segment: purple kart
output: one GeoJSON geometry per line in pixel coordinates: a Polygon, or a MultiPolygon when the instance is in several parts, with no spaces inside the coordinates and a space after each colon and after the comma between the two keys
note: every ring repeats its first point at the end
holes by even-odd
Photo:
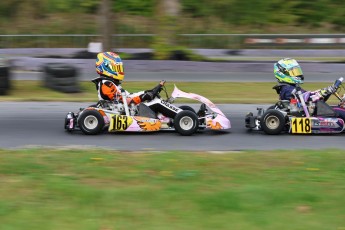
{"type": "Polygon", "coordinates": [[[325,134],[340,133],[345,131],[345,117],[340,115],[345,113],[345,93],[343,97],[339,97],[340,89],[345,89],[343,85],[343,78],[339,78],[334,84],[336,92],[332,94],[337,97],[340,102],[338,106],[331,106],[322,100],[316,102],[308,101],[310,92],[303,93],[300,87],[298,85],[293,93],[296,99],[290,100],[280,100],[274,105],[265,110],[262,108],[257,108],[258,112],[256,116],[251,112],[246,115],[245,120],[246,129],[254,130],[258,130],[270,135],[276,135],[285,132],[293,134],[325,134]]]}

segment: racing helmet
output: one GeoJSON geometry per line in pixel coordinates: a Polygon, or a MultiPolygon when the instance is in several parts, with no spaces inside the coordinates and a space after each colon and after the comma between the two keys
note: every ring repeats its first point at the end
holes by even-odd
{"type": "Polygon", "coordinates": [[[99,75],[109,77],[121,81],[124,79],[124,73],[123,64],[121,59],[119,55],[113,52],[103,52],[97,54],[96,65],[96,71],[99,75]]]}
{"type": "Polygon", "coordinates": [[[300,66],[296,60],[291,58],[285,58],[278,61],[278,62],[274,64],[274,74],[278,81],[282,83],[295,84],[303,84],[304,78],[302,70],[300,66]]]}

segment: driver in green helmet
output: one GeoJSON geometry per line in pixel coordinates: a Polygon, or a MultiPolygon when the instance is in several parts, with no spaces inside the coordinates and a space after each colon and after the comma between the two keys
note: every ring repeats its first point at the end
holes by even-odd
{"type": "MultiPolygon", "coordinates": [[[[304,83],[304,76],[301,68],[299,64],[295,59],[289,58],[285,58],[280,60],[274,64],[274,73],[275,77],[278,81],[277,85],[273,87],[279,95],[280,100],[290,100],[295,98],[293,93],[297,86],[304,83]]],[[[325,88],[310,92],[309,91],[309,96],[308,101],[316,102],[320,100],[327,101],[332,94],[336,92],[337,88],[333,85],[332,85],[325,88]]],[[[338,116],[342,118],[345,122],[345,110],[344,106],[331,106],[338,116]]],[[[303,93],[307,93],[304,89],[300,88],[303,93]]]]}
{"type": "MultiPolygon", "coordinates": [[[[289,100],[294,97],[292,93],[294,89],[295,89],[297,85],[303,84],[304,80],[304,76],[301,68],[299,64],[295,59],[289,58],[285,58],[280,60],[274,64],[274,75],[278,81],[278,85],[274,86],[274,87],[279,95],[281,100],[289,100]]],[[[326,101],[336,90],[334,86],[328,86],[328,87],[318,90],[311,92],[310,99],[314,102],[318,100],[322,99],[326,101]]],[[[302,92],[306,92],[306,91],[302,89],[302,92]]]]}

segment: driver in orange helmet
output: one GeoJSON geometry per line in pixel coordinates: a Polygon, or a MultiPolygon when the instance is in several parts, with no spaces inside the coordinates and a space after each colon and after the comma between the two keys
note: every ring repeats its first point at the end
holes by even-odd
{"type": "Polygon", "coordinates": [[[96,64],[96,71],[100,76],[92,80],[96,85],[96,88],[98,92],[98,96],[99,100],[107,100],[114,101],[112,100],[122,101],[122,97],[121,92],[124,92],[127,98],[127,104],[133,103],[138,104],[143,101],[152,100],[155,96],[159,90],[160,86],[164,85],[165,81],[161,81],[160,84],[153,89],[152,90],[142,91],[135,93],[130,93],[125,90],[121,87],[121,82],[124,78],[124,72],[123,63],[119,55],[113,52],[102,52],[97,55],[96,64]]]}

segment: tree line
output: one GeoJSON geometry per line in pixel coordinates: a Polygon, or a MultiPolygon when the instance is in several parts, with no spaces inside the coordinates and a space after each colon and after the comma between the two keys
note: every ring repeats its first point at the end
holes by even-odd
{"type": "MultiPolygon", "coordinates": [[[[312,28],[324,27],[336,32],[341,32],[345,30],[345,0],[339,0],[278,0],[262,1],[254,0],[219,0],[215,1],[207,0],[179,0],[181,16],[187,16],[196,20],[200,19],[215,18],[226,25],[256,28],[260,31],[266,32],[267,28],[273,26],[279,31],[279,26],[284,25],[312,28]]],[[[51,14],[64,12],[67,13],[97,14],[99,11],[101,0],[29,0],[25,1],[19,0],[0,0],[0,18],[7,19],[15,18],[23,14],[38,19],[42,19],[51,14]]],[[[115,14],[121,12],[131,15],[136,15],[150,18],[154,18],[156,4],[160,0],[111,0],[111,11],[115,14]]],[[[209,27],[214,26],[210,23],[209,27]]]]}

